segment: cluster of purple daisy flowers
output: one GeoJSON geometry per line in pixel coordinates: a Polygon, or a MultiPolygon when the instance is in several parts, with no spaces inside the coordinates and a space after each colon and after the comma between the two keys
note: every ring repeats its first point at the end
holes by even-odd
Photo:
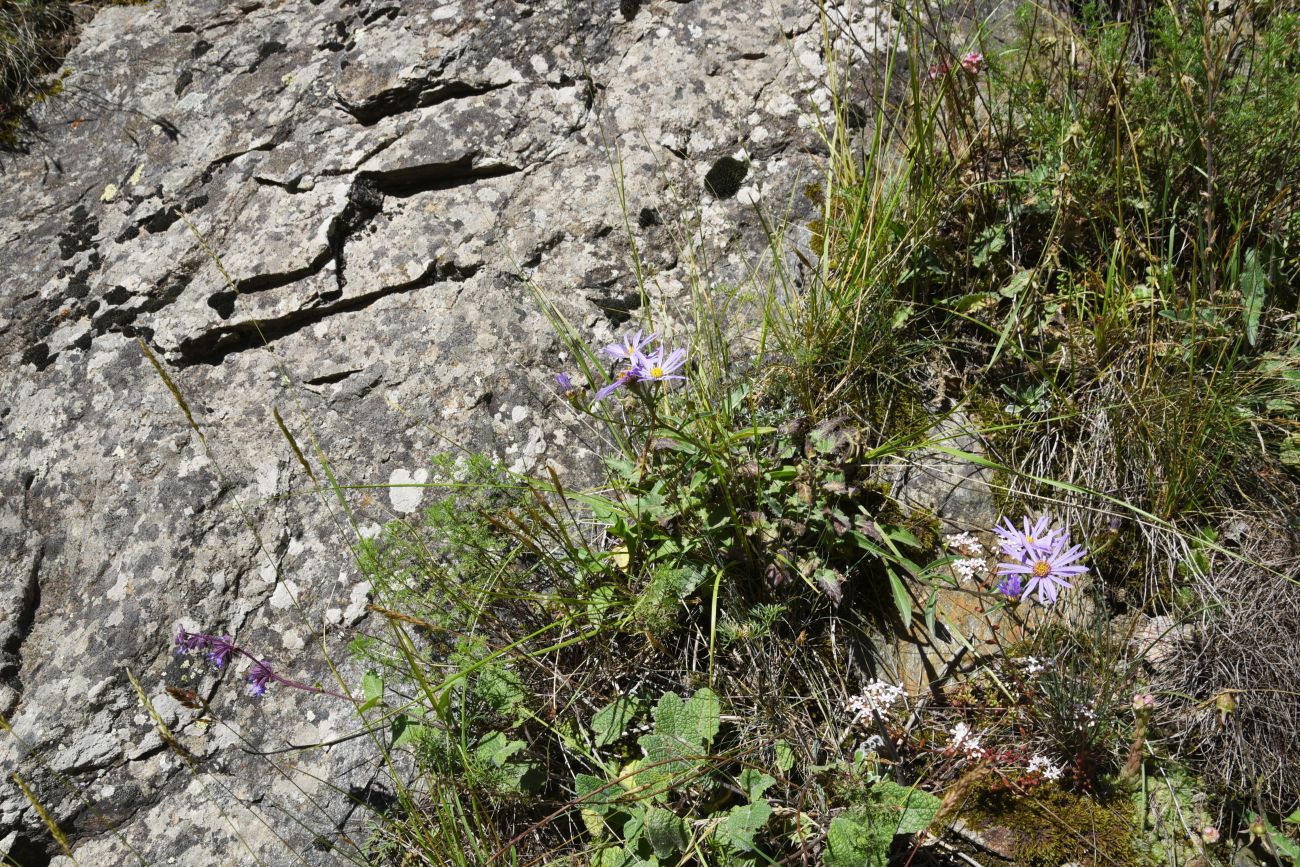
{"type": "Polygon", "coordinates": [[[1035,595],[1040,604],[1050,605],[1056,602],[1062,590],[1073,588],[1069,578],[1085,573],[1088,568],[1077,562],[1088,554],[1082,545],[1072,545],[1068,531],[1054,528],[1052,519],[1041,515],[1034,523],[1025,515],[1019,529],[1006,518],[994,530],[999,540],[999,546],[1005,559],[997,565],[997,572],[1001,579],[996,588],[1006,596],[1024,598],[1035,595]]]}
{"type": "MultiPolygon", "coordinates": [[[[603,352],[611,358],[625,364],[609,384],[598,390],[595,395],[595,401],[603,400],[619,389],[636,383],[647,382],[664,382],[672,380],[684,380],[685,376],[679,372],[687,363],[687,351],[681,348],[669,350],[657,341],[655,333],[645,334],[639,330],[625,336],[622,341],[605,347],[603,352]],[[655,343],[653,350],[648,348],[655,343]]],[[[556,376],[556,385],[570,397],[581,391],[568,375],[561,373],[556,376]]]]}
{"type": "Polygon", "coordinates": [[[277,674],[267,660],[259,658],[233,642],[230,635],[219,636],[189,632],[181,627],[175,639],[176,653],[181,654],[197,651],[203,652],[206,659],[218,668],[224,668],[234,654],[251,660],[252,664],[246,677],[250,695],[263,696],[272,682],[297,689],[349,700],[347,696],[324,689],[295,681],[277,674]]]}

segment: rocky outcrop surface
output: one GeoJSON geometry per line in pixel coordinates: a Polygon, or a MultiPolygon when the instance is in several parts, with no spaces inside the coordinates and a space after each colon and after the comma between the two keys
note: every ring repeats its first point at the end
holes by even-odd
{"type": "MultiPolygon", "coordinates": [[[[222,689],[210,674],[197,683],[208,710],[195,713],[166,691],[185,674],[169,645],[177,625],[231,634],[301,680],[329,678],[326,651],[349,671],[341,647],[366,616],[367,591],[349,557],[354,534],[420,507],[420,483],[428,455],[456,446],[487,453],[523,470],[547,462],[574,471],[597,449],[555,393],[549,376],[565,366],[562,347],[532,293],[543,292],[586,337],[603,341],[646,304],[664,322],[685,301],[692,276],[735,285],[762,259],[764,244],[753,204],[762,200],[779,221],[818,168],[822,21],[812,0],[745,4],[659,0],[172,0],[100,10],[69,57],[63,95],[45,105],[29,154],[4,156],[0,201],[0,595],[0,709],[13,731],[0,738],[0,841],[21,864],[46,864],[57,850],[12,772],[46,808],[83,864],[337,863],[363,835],[364,806],[384,798],[367,737],[305,751],[288,746],[334,742],[354,731],[355,716],[337,701],[276,688],[258,702],[240,696],[238,665],[222,689]],[[348,507],[318,491],[280,429],[277,413],[320,473],[322,454],[345,485],[348,507]],[[170,747],[128,682],[133,675],[191,758],[170,747]],[[185,411],[142,347],[147,346],[186,402],[185,411]],[[647,291],[638,289],[633,244],[647,291]]],[[[855,3],[846,57],[876,50],[881,22],[855,3]]]]}

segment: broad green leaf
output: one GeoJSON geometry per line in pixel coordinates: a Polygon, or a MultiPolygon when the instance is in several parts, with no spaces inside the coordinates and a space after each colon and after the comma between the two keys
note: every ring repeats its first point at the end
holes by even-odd
{"type": "Polygon", "coordinates": [[[667,858],[675,853],[684,851],[689,843],[689,837],[684,820],[669,810],[658,807],[650,807],[646,810],[644,822],[644,833],[656,856],[660,858],[667,858]]]}
{"type": "Polygon", "coordinates": [[[767,823],[772,814],[772,808],[766,800],[760,799],[751,804],[733,807],[724,820],[715,831],[715,841],[737,852],[751,852],[755,847],[754,835],[767,823]]]}
{"type": "Polygon", "coordinates": [[[893,821],[893,834],[914,834],[927,829],[933,821],[939,810],[941,803],[940,799],[925,791],[899,785],[888,780],[881,780],[872,787],[872,794],[882,805],[891,808],[887,813],[886,825],[893,821]]]}
{"type": "Polygon", "coordinates": [[[888,852],[893,836],[892,831],[884,831],[868,823],[864,818],[843,814],[832,821],[827,834],[827,849],[824,859],[825,867],[883,867],[887,860],[888,852]]]}
{"type": "Polygon", "coordinates": [[[696,692],[686,704],[684,710],[684,720],[688,727],[686,731],[696,740],[707,744],[712,742],[719,730],[721,705],[718,696],[709,688],[702,688],[696,692]]]}
{"type": "Polygon", "coordinates": [[[490,732],[483,737],[475,747],[475,757],[481,761],[488,762],[498,767],[503,767],[511,757],[525,746],[524,742],[519,740],[511,740],[502,732],[490,732]]]}
{"type": "Polygon", "coordinates": [[[624,791],[617,785],[607,785],[608,781],[596,776],[585,774],[575,774],[575,793],[577,800],[583,807],[601,816],[607,815],[614,806],[616,797],[624,791]]]}
{"type": "Polygon", "coordinates": [[[641,710],[640,702],[628,697],[619,697],[596,713],[592,720],[592,728],[595,747],[604,747],[616,741],[622,734],[641,710]]]}
{"type": "Polygon", "coordinates": [[[893,599],[906,631],[911,628],[912,610],[911,599],[902,581],[892,568],[886,565],[886,570],[890,583],[893,599]]]}
{"type": "Polygon", "coordinates": [[[424,725],[414,722],[409,716],[399,715],[392,724],[392,740],[391,749],[397,749],[405,745],[417,742],[425,736],[427,730],[424,725]]]}
{"type": "Polygon", "coordinates": [[[359,710],[363,711],[368,710],[378,705],[382,702],[384,688],[382,678],[375,671],[368,671],[362,678],[361,685],[364,701],[359,710]]]}
{"type": "Polygon", "coordinates": [[[751,802],[757,802],[771,786],[775,784],[776,780],[767,774],[752,768],[746,768],[739,774],[738,781],[740,786],[746,793],[751,802]]]}

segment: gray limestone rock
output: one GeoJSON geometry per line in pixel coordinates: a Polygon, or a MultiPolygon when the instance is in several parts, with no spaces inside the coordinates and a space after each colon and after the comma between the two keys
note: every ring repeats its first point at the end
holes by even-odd
{"type": "MultiPolygon", "coordinates": [[[[456,443],[526,471],[548,462],[567,474],[589,472],[595,448],[550,381],[566,359],[536,296],[541,293],[590,340],[606,342],[647,303],[661,323],[685,308],[693,278],[735,286],[762,258],[765,242],[755,203],[797,224],[803,185],[819,177],[823,147],[815,129],[822,29],[812,0],[778,0],[740,16],[734,3],[650,1],[627,7],[594,0],[279,0],[168,0],[99,10],[68,58],[64,95],[44,105],[29,153],[4,156],[0,208],[0,553],[0,707],[13,733],[0,739],[0,841],[38,864],[55,853],[36,813],[8,776],[16,771],[63,829],[81,864],[171,863],[337,863],[363,841],[366,807],[389,796],[366,738],[315,747],[354,732],[357,717],[340,701],[276,688],[256,702],[241,695],[242,665],[222,677],[175,657],[170,642],[178,626],[232,635],[300,681],[329,677],[325,653],[356,683],[343,648],[364,615],[368,591],[348,553],[355,537],[332,495],[319,493],[278,428],[276,412],[317,467],[321,450],[345,484],[418,484],[430,455],[456,443]],[[746,168],[730,195],[705,187],[707,172],[724,157],[746,168]],[[185,401],[183,408],[142,347],[147,346],[185,401]],[[633,244],[642,257],[644,294],[631,267],[633,244]],[[207,706],[198,712],[177,700],[188,689],[207,706]]],[[[420,507],[419,488],[393,487],[393,496],[349,496],[363,529],[420,507]]]]}

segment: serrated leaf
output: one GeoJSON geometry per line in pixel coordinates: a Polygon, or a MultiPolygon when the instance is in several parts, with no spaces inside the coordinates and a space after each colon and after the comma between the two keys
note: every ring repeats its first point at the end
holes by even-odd
{"type": "Polygon", "coordinates": [[[755,836],[763,827],[772,815],[772,808],[766,800],[760,799],[751,804],[733,807],[715,831],[715,841],[737,852],[751,852],[755,847],[755,836]]]}
{"type": "Polygon", "coordinates": [[[685,713],[684,714],[685,702],[674,692],[667,692],[661,696],[653,712],[655,723],[654,729],[657,734],[669,737],[685,738],[686,734],[685,713]]]}
{"type": "Polygon", "coordinates": [[[843,815],[833,819],[827,834],[827,850],[823,861],[827,867],[880,867],[886,863],[889,849],[893,835],[891,831],[883,831],[857,816],[843,815]]]}
{"type": "Polygon", "coordinates": [[[591,862],[592,867],[631,867],[635,860],[635,856],[622,847],[610,845],[599,850],[591,862]]]}
{"type": "Polygon", "coordinates": [[[897,835],[914,834],[929,828],[938,812],[941,804],[940,799],[925,791],[900,785],[888,780],[881,780],[872,787],[872,795],[883,806],[890,808],[885,815],[893,822],[893,833],[897,835]]]}
{"type": "Polygon", "coordinates": [[[684,710],[684,718],[688,733],[697,741],[710,745],[720,729],[720,718],[721,704],[717,695],[709,688],[702,688],[696,692],[686,704],[684,710]]]}
{"type": "Polygon", "coordinates": [[[641,710],[640,702],[628,697],[619,697],[596,713],[592,720],[593,739],[596,747],[604,747],[615,742],[623,733],[641,710]]]}
{"type": "Polygon", "coordinates": [[[738,777],[738,782],[740,786],[746,793],[751,802],[755,802],[762,798],[768,788],[775,784],[776,780],[767,774],[752,768],[745,768],[738,777]]]}
{"type": "Polygon", "coordinates": [[[656,856],[660,858],[667,858],[675,853],[684,851],[689,843],[689,837],[684,820],[669,810],[658,807],[648,807],[645,813],[644,824],[644,833],[656,856]]]}
{"type": "Polygon", "coordinates": [[[682,782],[681,778],[688,774],[700,760],[696,757],[699,751],[690,748],[680,739],[652,733],[641,737],[638,741],[646,757],[640,764],[641,769],[631,779],[638,794],[662,801],[672,781],[682,782]]]}
{"type": "Polygon", "coordinates": [[[596,776],[585,774],[576,774],[574,779],[575,783],[575,793],[577,800],[586,810],[590,810],[600,816],[606,816],[615,805],[615,799],[623,790],[617,785],[607,785],[608,781],[596,776]]]}
{"type": "Polygon", "coordinates": [[[501,731],[486,734],[475,747],[475,758],[502,768],[511,757],[525,746],[524,742],[519,740],[511,740],[501,731]]]}

